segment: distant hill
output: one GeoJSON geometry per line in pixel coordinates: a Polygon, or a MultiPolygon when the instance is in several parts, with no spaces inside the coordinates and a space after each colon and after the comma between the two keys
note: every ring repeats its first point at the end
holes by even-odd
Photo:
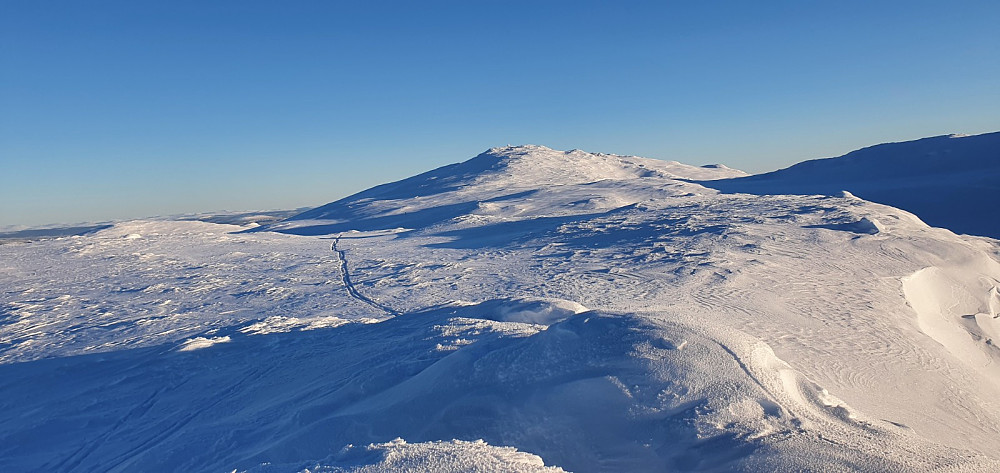
{"type": "Polygon", "coordinates": [[[930,225],[945,228],[960,233],[1000,238],[1000,132],[972,136],[950,135],[933,137],[904,142],[881,144],[857,150],[840,157],[805,161],[784,169],[764,174],[713,181],[699,181],[703,185],[730,193],[745,193],[762,195],[785,194],[814,194],[835,195],[844,190],[864,199],[901,208],[915,214],[930,225]]]}
{"type": "MultiPolygon", "coordinates": [[[[665,179],[718,179],[743,176],[747,173],[720,165],[702,167],[641,157],[601,153],[591,153],[580,150],[561,151],[538,145],[522,145],[492,148],[464,162],[444,166],[406,179],[377,186],[307,211],[275,224],[261,226],[253,231],[274,231],[303,235],[333,234],[350,230],[368,231],[401,228],[420,228],[441,223],[474,212],[523,212],[531,206],[532,194],[544,193],[550,189],[573,185],[624,182],[639,179],[655,182],[665,179]]],[[[635,202],[613,191],[601,190],[599,184],[592,194],[579,196],[581,200],[564,202],[567,207],[611,208],[635,202]]]]}

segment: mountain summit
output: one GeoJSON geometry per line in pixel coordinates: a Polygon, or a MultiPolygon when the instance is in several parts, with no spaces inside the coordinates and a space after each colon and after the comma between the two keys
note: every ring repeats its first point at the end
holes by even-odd
{"type": "MultiPolygon", "coordinates": [[[[402,180],[377,186],[297,215],[283,222],[258,229],[306,235],[330,234],[350,230],[364,231],[422,227],[491,208],[506,207],[514,213],[524,213],[530,205],[530,194],[545,193],[554,187],[583,186],[577,200],[562,203],[575,205],[576,210],[620,204],[624,205],[637,202],[614,191],[597,191],[603,187],[616,187],[616,182],[642,182],[645,186],[682,185],[682,180],[720,179],[745,176],[744,172],[719,165],[703,167],[640,157],[588,152],[580,150],[561,151],[538,145],[523,145],[492,148],[464,162],[448,165],[402,180]]],[[[563,213],[567,210],[550,205],[549,212],[563,213]]]]}
{"type": "MultiPolygon", "coordinates": [[[[464,163],[485,171],[486,175],[501,175],[510,180],[509,184],[517,184],[527,187],[537,187],[541,185],[558,185],[588,183],[607,179],[614,180],[655,177],[696,179],[700,176],[712,176],[716,178],[727,173],[719,169],[709,169],[687,165],[674,161],[664,161],[646,158],[603,153],[593,153],[577,149],[561,151],[538,145],[523,145],[492,148],[464,163]]],[[[746,175],[740,171],[729,170],[732,177],[746,175]]]]}

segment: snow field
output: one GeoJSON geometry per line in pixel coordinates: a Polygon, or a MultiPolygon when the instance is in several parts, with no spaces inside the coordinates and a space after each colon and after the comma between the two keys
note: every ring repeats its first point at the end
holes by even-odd
{"type": "Polygon", "coordinates": [[[1000,471],[1000,378],[995,370],[1000,245],[994,240],[961,236],[925,224],[908,212],[843,194],[837,196],[724,194],[690,180],[737,177],[738,171],[531,146],[493,149],[471,160],[376,188],[274,224],[252,228],[203,222],[127,221],[85,236],[0,245],[0,471],[118,471],[550,471],[1000,471]]]}

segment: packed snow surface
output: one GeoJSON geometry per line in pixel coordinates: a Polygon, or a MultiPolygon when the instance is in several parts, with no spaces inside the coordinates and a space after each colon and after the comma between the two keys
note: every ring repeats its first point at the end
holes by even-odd
{"type": "Polygon", "coordinates": [[[278,222],[259,225],[232,219],[130,221],[37,240],[24,235],[0,243],[0,471],[223,471],[228,472],[541,471],[1000,471],[1000,355],[995,343],[1000,332],[1000,247],[995,239],[962,236],[926,224],[908,212],[852,196],[724,193],[697,183],[745,176],[724,166],[698,167],[641,158],[523,146],[492,149],[470,160],[378,187],[278,222]]]}

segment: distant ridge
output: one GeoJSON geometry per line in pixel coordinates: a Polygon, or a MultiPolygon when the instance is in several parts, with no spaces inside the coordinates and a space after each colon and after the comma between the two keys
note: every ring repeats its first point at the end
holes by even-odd
{"type": "Polygon", "coordinates": [[[778,171],[731,179],[698,182],[703,185],[728,193],[771,194],[816,194],[835,195],[845,190],[864,199],[897,207],[914,213],[928,224],[961,233],[1000,238],[1000,131],[977,135],[944,135],[903,142],[881,144],[854,151],[840,157],[809,160],[778,171]]]}

